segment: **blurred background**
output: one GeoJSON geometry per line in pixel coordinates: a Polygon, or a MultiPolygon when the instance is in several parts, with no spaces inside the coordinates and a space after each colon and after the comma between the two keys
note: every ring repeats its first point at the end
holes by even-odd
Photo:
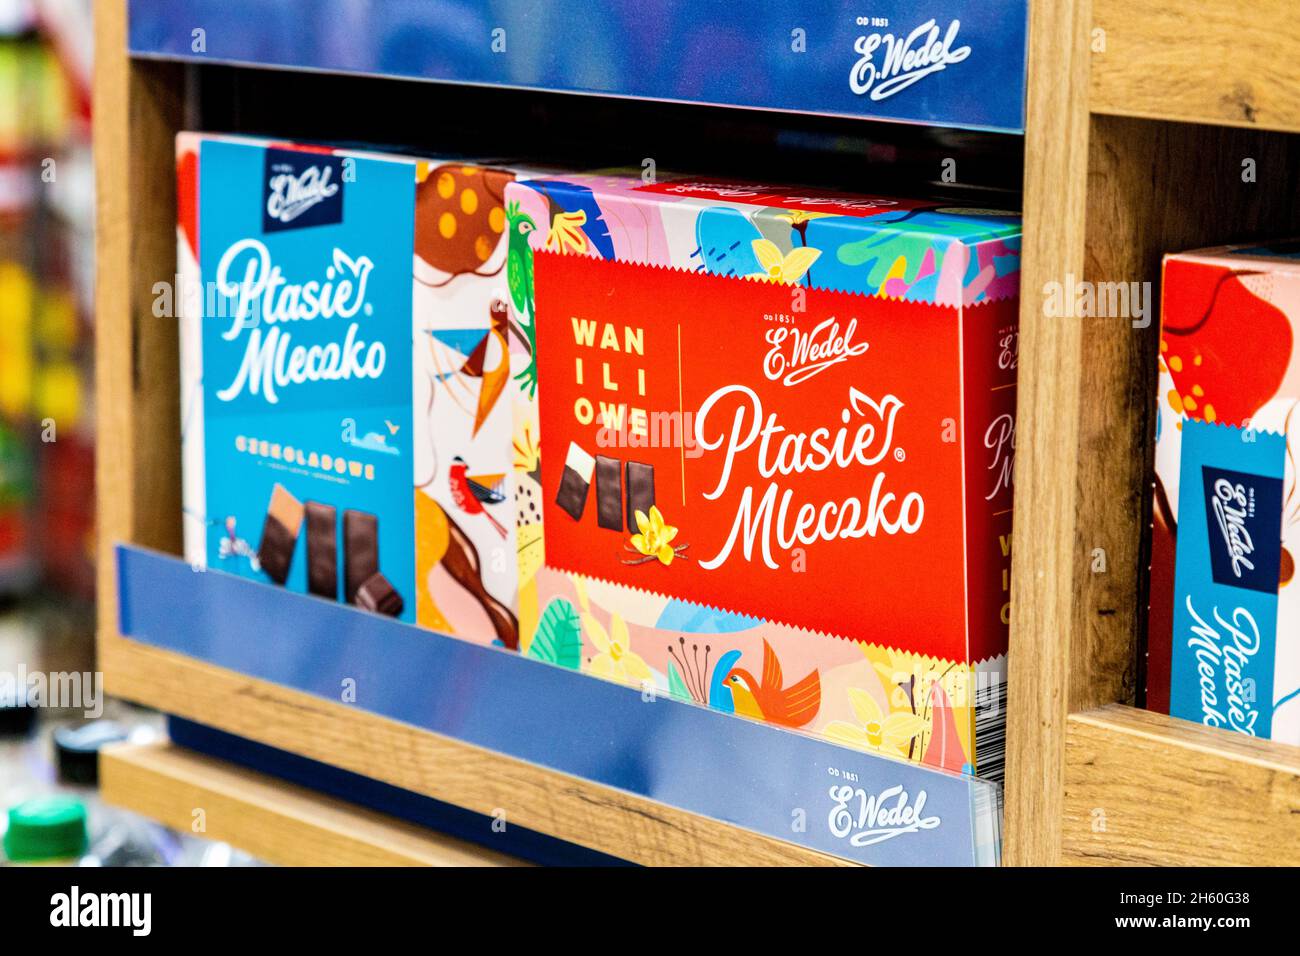
{"type": "Polygon", "coordinates": [[[92,34],[92,0],[0,0],[0,832],[0,866],[56,862],[79,865],[241,865],[255,862],[231,848],[172,831],[102,804],[96,796],[99,747],[120,740],[146,741],[164,732],[160,715],[104,698],[94,661],[94,490],[95,412],[93,405],[94,181],[90,136],[92,34]],[[68,710],[41,689],[57,679],[80,679],[84,706],[68,710]]]}
{"type": "Polygon", "coordinates": [[[94,189],[90,142],[90,0],[0,0],[0,594],[11,604],[51,604],[74,615],[85,612],[93,598],[93,489],[94,411],[92,406],[93,250],[94,189]]]}

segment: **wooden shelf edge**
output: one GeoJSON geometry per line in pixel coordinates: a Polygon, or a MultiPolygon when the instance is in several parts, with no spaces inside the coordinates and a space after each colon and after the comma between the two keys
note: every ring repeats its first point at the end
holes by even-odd
{"type": "Polygon", "coordinates": [[[1300,82],[1300,61],[1294,54],[1300,47],[1300,29],[1295,18],[1293,0],[1149,0],[1092,0],[1093,21],[1090,108],[1095,113],[1300,133],[1300,100],[1294,93],[1300,82]],[[1106,45],[1103,53],[1096,48],[1101,37],[1106,45]]]}
{"type": "Polygon", "coordinates": [[[1092,102],[1090,113],[1094,116],[1110,116],[1149,121],[1205,125],[1257,130],[1262,132],[1293,133],[1300,132],[1300,115],[1292,125],[1280,124],[1272,125],[1233,118],[1226,115],[1206,115],[1202,113],[1180,113],[1165,109],[1147,109],[1135,108],[1125,104],[1103,103],[1092,102]]]}
{"type": "Polygon", "coordinates": [[[135,642],[115,634],[100,634],[99,655],[108,693],[449,803],[492,818],[503,816],[507,822],[640,864],[725,866],[854,865],[847,861],[618,790],[522,761],[390,719],[135,642]]]}
{"type": "Polygon", "coordinates": [[[204,836],[226,842],[271,863],[288,866],[521,866],[515,858],[466,842],[163,742],[144,745],[119,744],[105,750],[101,757],[100,775],[102,796],[110,804],[132,810],[182,832],[191,831],[201,810],[204,836]]]}
{"type": "Polygon", "coordinates": [[[1126,864],[1153,865],[1300,865],[1300,748],[1236,734],[1121,705],[1113,705],[1073,715],[1068,719],[1062,863],[1093,865],[1126,864]]]}

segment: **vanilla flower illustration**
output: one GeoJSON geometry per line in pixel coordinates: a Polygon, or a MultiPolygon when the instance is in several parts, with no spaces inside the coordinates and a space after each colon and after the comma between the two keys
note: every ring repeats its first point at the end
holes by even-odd
{"type": "Polygon", "coordinates": [[[778,215],[774,218],[790,223],[793,226],[797,227],[817,218],[832,217],[833,213],[811,211],[800,209],[794,209],[778,215]]]}
{"type": "Polygon", "coordinates": [[[797,247],[783,256],[779,248],[771,240],[760,238],[752,241],[751,245],[762,271],[746,276],[780,284],[795,284],[801,280],[821,254],[820,250],[805,246],[797,247]]]}
{"type": "Polygon", "coordinates": [[[670,565],[675,555],[675,551],[672,543],[678,532],[678,528],[667,524],[657,506],[652,505],[648,516],[638,509],[634,516],[639,532],[631,537],[631,544],[641,555],[656,558],[665,566],[670,565]]]}
{"type": "Polygon", "coordinates": [[[631,650],[629,629],[624,619],[618,613],[611,613],[609,631],[600,623],[592,613],[585,586],[576,576],[574,580],[581,610],[580,618],[582,627],[599,653],[589,659],[586,671],[597,676],[635,685],[654,679],[653,672],[641,657],[631,650]]]}
{"type": "Polygon", "coordinates": [[[648,680],[653,680],[653,673],[643,659],[631,649],[629,632],[626,622],[617,614],[611,616],[609,633],[591,614],[584,614],[583,621],[589,637],[599,652],[589,660],[587,671],[597,676],[637,685],[648,680]]]}
{"type": "Polygon", "coordinates": [[[563,212],[556,215],[547,236],[546,245],[547,250],[569,253],[584,254],[588,253],[588,240],[582,229],[587,220],[586,212],[582,210],[572,212],[563,212]]]}
{"type": "Polygon", "coordinates": [[[907,746],[914,737],[929,729],[928,721],[909,712],[897,711],[886,716],[875,699],[869,692],[856,688],[848,688],[851,706],[859,723],[855,724],[847,721],[832,721],[823,728],[823,732],[828,738],[858,749],[873,751],[896,757],[905,755],[907,746]]]}
{"type": "Polygon", "coordinates": [[[873,665],[889,694],[891,708],[900,708],[913,709],[913,702],[921,698],[922,685],[926,682],[926,671],[922,657],[886,649],[887,660],[872,660],[873,665]]]}

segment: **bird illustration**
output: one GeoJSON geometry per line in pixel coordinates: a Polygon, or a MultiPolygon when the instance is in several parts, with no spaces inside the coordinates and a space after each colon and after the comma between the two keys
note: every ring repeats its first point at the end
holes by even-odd
{"type": "Polygon", "coordinates": [[[503,392],[509,375],[508,333],[509,327],[507,305],[498,298],[489,305],[490,325],[484,336],[466,358],[459,371],[466,376],[479,379],[479,393],[472,435],[476,435],[492,411],[503,392]],[[496,363],[488,368],[489,352],[496,363]]]}
{"type": "Polygon", "coordinates": [[[536,345],[534,315],[534,274],[533,253],[528,236],[537,228],[535,221],[521,210],[518,203],[513,201],[507,205],[507,276],[510,293],[529,352],[529,365],[517,376],[524,384],[528,397],[532,397],[536,387],[536,345]]]}
{"type": "Polygon", "coordinates": [[[485,505],[497,504],[505,500],[505,494],[490,487],[504,476],[469,476],[467,463],[462,457],[456,456],[453,460],[449,474],[450,488],[455,505],[467,514],[483,514],[503,539],[507,537],[507,530],[495,517],[486,510],[485,505]]]}
{"type": "Polygon", "coordinates": [[[508,248],[507,258],[508,272],[508,283],[513,302],[517,311],[531,318],[533,314],[533,253],[527,236],[537,228],[535,221],[526,213],[522,212],[517,202],[511,202],[507,208],[508,248]]]}
{"type": "Polygon", "coordinates": [[[731,691],[736,713],[783,726],[795,728],[805,726],[814,718],[819,709],[821,689],[819,673],[815,670],[788,688],[784,687],[782,670],[777,656],[766,640],[763,640],[763,669],[761,682],[745,669],[731,668],[725,679],[725,685],[731,691]]]}
{"type": "Polygon", "coordinates": [[[735,662],[742,656],[740,651],[732,649],[726,652],[719,658],[713,672],[710,682],[707,701],[710,707],[728,713],[734,713],[734,698],[727,679],[735,662]]]}

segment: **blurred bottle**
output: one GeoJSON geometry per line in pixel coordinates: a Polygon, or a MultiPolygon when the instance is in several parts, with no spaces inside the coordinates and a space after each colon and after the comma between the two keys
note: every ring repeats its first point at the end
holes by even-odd
{"type": "Polygon", "coordinates": [[[162,826],[130,812],[120,810],[103,802],[97,790],[100,749],[109,744],[125,741],[129,734],[115,721],[101,719],[54,729],[53,740],[58,779],[63,788],[76,796],[90,810],[90,848],[83,865],[117,866],[163,866],[175,864],[182,853],[178,837],[162,826]]]}
{"type": "Polygon", "coordinates": [[[85,865],[85,857],[89,845],[86,808],[81,801],[72,796],[56,795],[30,799],[9,809],[3,843],[3,864],[10,866],[72,866],[85,865]]]}
{"type": "Polygon", "coordinates": [[[177,864],[182,866],[217,867],[258,867],[267,865],[262,861],[243,851],[224,843],[197,838],[188,838],[184,840],[182,854],[177,864]]]}
{"type": "Polygon", "coordinates": [[[100,752],[103,747],[123,741],[144,742],[154,738],[155,731],[143,723],[130,730],[113,720],[99,719],[82,724],[58,727],[53,735],[59,783],[79,797],[91,811],[91,845],[85,865],[115,866],[257,866],[262,864],[251,856],[228,845],[177,832],[132,813],[105,804],[97,791],[100,752]]]}
{"type": "Polygon", "coordinates": [[[0,811],[35,794],[34,783],[38,777],[39,751],[34,741],[38,710],[27,702],[25,690],[20,690],[17,699],[0,701],[0,811]]]}

